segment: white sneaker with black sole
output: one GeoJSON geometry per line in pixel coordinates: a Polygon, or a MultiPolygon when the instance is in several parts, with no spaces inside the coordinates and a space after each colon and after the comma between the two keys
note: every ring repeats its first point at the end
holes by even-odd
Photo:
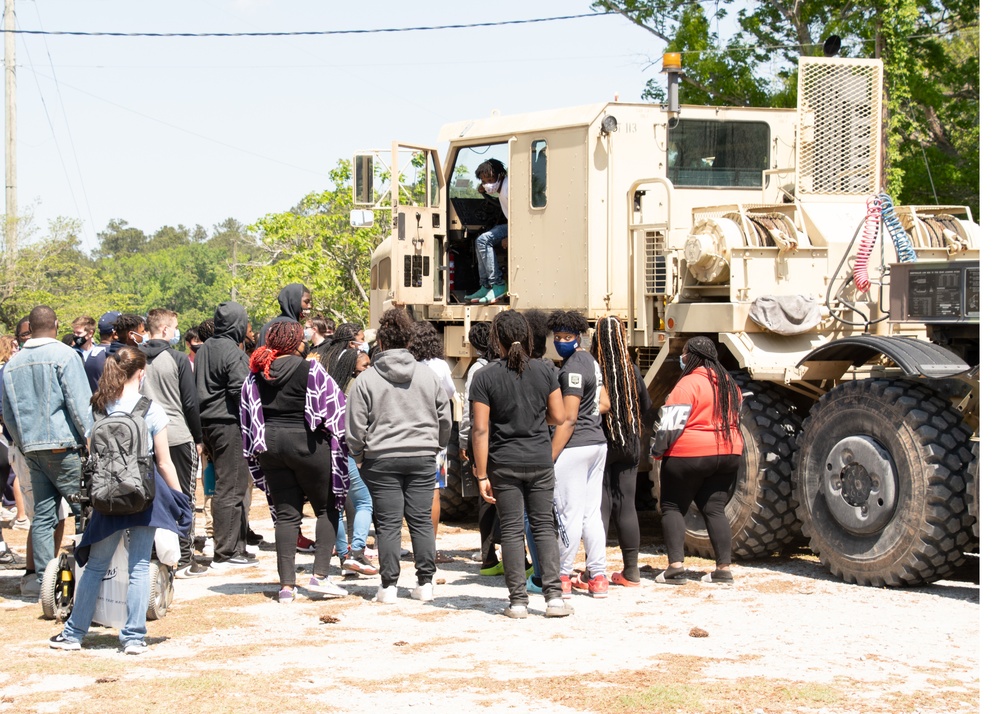
{"type": "Polygon", "coordinates": [[[50,648],[71,651],[81,650],[81,643],[70,640],[64,637],[62,633],[60,633],[49,639],[49,644],[50,648]]]}
{"type": "Polygon", "coordinates": [[[175,574],[175,577],[179,579],[184,579],[200,577],[206,575],[210,572],[209,566],[204,565],[195,561],[188,565],[178,569],[175,574]]]}
{"type": "Polygon", "coordinates": [[[243,555],[237,555],[225,561],[214,561],[211,566],[212,571],[225,572],[230,570],[248,567],[252,567],[258,565],[258,561],[255,557],[243,555]]]}

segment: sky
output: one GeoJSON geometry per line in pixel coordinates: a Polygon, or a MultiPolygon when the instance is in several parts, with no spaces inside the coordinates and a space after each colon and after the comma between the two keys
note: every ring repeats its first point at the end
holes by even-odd
{"type": "MultiPolygon", "coordinates": [[[[268,213],[286,211],[308,192],[329,187],[328,170],[357,151],[388,148],[393,139],[435,145],[442,124],[499,113],[510,114],[614,100],[638,101],[647,80],[657,76],[663,42],[617,14],[562,21],[483,28],[308,37],[188,38],[17,36],[17,191],[21,215],[31,214],[36,237],[45,235],[50,221],[58,217],[80,220],[85,248],[96,247],[96,234],[117,218],[150,233],[165,225],[212,226],[231,216],[248,225],[268,213]]],[[[168,3],[107,0],[16,0],[18,30],[114,32],[240,32],[375,29],[507,21],[591,13],[589,1],[473,3],[448,0],[356,2],[252,0],[174,0],[168,3]]]]}

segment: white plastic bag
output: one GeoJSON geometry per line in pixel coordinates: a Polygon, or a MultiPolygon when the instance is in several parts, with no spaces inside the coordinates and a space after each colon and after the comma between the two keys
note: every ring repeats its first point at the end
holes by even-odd
{"type": "Polygon", "coordinates": [[[178,534],[170,529],[157,528],[155,532],[154,543],[156,558],[159,562],[170,567],[176,566],[180,559],[181,553],[178,534]]]}
{"type": "Polygon", "coordinates": [[[128,566],[128,553],[124,536],[119,542],[108,568],[101,583],[94,613],[93,621],[108,627],[119,629],[126,623],[127,615],[127,596],[129,579],[128,566]]]}

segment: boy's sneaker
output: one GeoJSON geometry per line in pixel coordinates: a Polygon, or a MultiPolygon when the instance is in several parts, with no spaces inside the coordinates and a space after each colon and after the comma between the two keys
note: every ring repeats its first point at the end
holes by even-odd
{"type": "Polygon", "coordinates": [[[175,578],[183,579],[200,577],[208,574],[210,570],[209,567],[196,561],[192,561],[192,563],[177,570],[175,574],[175,578]]]}
{"type": "Polygon", "coordinates": [[[213,571],[225,572],[232,569],[255,566],[258,565],[257,559],[253,556],[249,554],[243,555],[236,555],[225,561],[216,561],[212,563],[211,568],[213,571]]]}
{"type": "Polygon", "coordinates": [[[394,585],[385,587],[380,586],[377,591],[375,601],[379,603],[390,604],[396,604],[398,597],[397,586],[394,585]]]}
{"type": "Polygon", "coordinates": [[[295,588],[283,589],[279,590],[278,597],[277,599],[279,604],[291,604],[296,599],[297,593],[295,588]]]}
{"type": "Polygon", "coordinates": [[[132,642],[124,646],[123,651],[126,655],[143,655],[147,650],[146,642],[141,640],[132,642]]]}
{"type": "Polygon", "coordinates": [[[350,555],[342,561],[342,569],[354,572],[363,575],[376,575],[379,571],[371,562],[363,552],[351,551],[350,555]]]}
{"type": "Polygon", "coordinates": [[[421,585],[418,585],[410,591],[410,596],[412,599],[424,602],[433,601],[434,597],[433,584],[429,582],[421,585]]]}
{"type": "Polygon", "coordinates": [[[308,554],[315,553],[315,542],[312,540],[306,537],[300,532],[298,535],[296,548],[298,553],[304,553],[308,554]]]}
{"type": "Polygon", "coordinates": [[[573,613],[573,607],[563,599],[559,598],[550,599],[546,604],[546,610],[544,614],[545,618],[556,618],[565,617],[573,613]]]}
{"type": "Polygon", "coordinates": [[[259,546],[263,541],[263,536],[256,533],[251,530],[248,530],[246,540],[247,546],[259,546]]]}
{"type": "Polygon", "coordinates": [[[0,553],[0,570],[15,569],[24,569],[26,560],[8,548],[1,552],[0,553]]]}
{"type": "Polygon", "coordinates": [[[477,302],[487,295],[489,288],[485,287],[481,287],[480,289],[473,293],[469,295],[465,298],[467,302],[477,302]]]}
{"type": "Polygon", "coordinates": [[[204,545],[202,549],[202,553],[205,557],[210,558],[214,558],[214,539],[208,536],[205,540],[204,545]]]}
{"type": "Polygon", "coordinates": [[[27,573],[21,577],[20,584],[20,591],[22,596],[29,597],[38,598],[41,591],[41,584],[37,577],[37,573],[27,573]]]}
{"type": "Polygon", "coordinates": [[[63,633],[60,633],[49,639],[49,647],[53,649],[67,650],[70,651],[81,650],[81,643],[70,640],[64,637],[63,633]]]}
{"type": "Polygon", "coordinates": [[[734,582],[732,573],[728,569],[722,570],[717,569],[702,577],[702,582],[716,584],[730,585],[734,582]]]}
{"type": "Polygon", "coordinates": [[[14,520],[11,524],[11,528],[17,530],[30,530],[30,520],[26,517],[22,517],[14,520]]]}
{"type": "Polygon", "coordinates": [[[572,582],[570,576],[566,575],[560,575],[560,577],[562,588],[562,595],[563,599],[568,599],[572,597],[573,593],[573,587],[572,582]]]}
{"type": "Polygon", "coordinates": [[[308,590],[321,593],[335,597],[345,597],[349,594],[348,591],[331,581],[329,577],[321,578],[316,578],[315,576],[310,579],[308,590]]]}
{"type": "Polygon", "coordinates": [[[503,614],[505,616],[512,619],[524,619],[528,617],[528,611],[526,606],[522,605],[511,605],[504,609],[503,614]]]}
{"type": "Polygon", "coordinates": [[[587,582],[589,592],[592,597],[597,598],[608,598],[609,581],[605,575],[598,575],[590,578],[587,582]]]}

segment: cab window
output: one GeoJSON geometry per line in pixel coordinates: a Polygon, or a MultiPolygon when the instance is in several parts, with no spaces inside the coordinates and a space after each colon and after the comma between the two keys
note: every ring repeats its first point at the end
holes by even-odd
{"type": "Polygon", "coordinates": [[[534,140],[531,145],[531,207],[536,208],[546,207],[547,172],[547,142],[543,140],[534,140]]]}
{"type": "Polygon", "coordinates": [[[668,178],[679,187],[760,188],[763,171],[769,168],[770,127],[764,122],[747,122],[680,119],[678,125],[669,131],[668,178]]]}

